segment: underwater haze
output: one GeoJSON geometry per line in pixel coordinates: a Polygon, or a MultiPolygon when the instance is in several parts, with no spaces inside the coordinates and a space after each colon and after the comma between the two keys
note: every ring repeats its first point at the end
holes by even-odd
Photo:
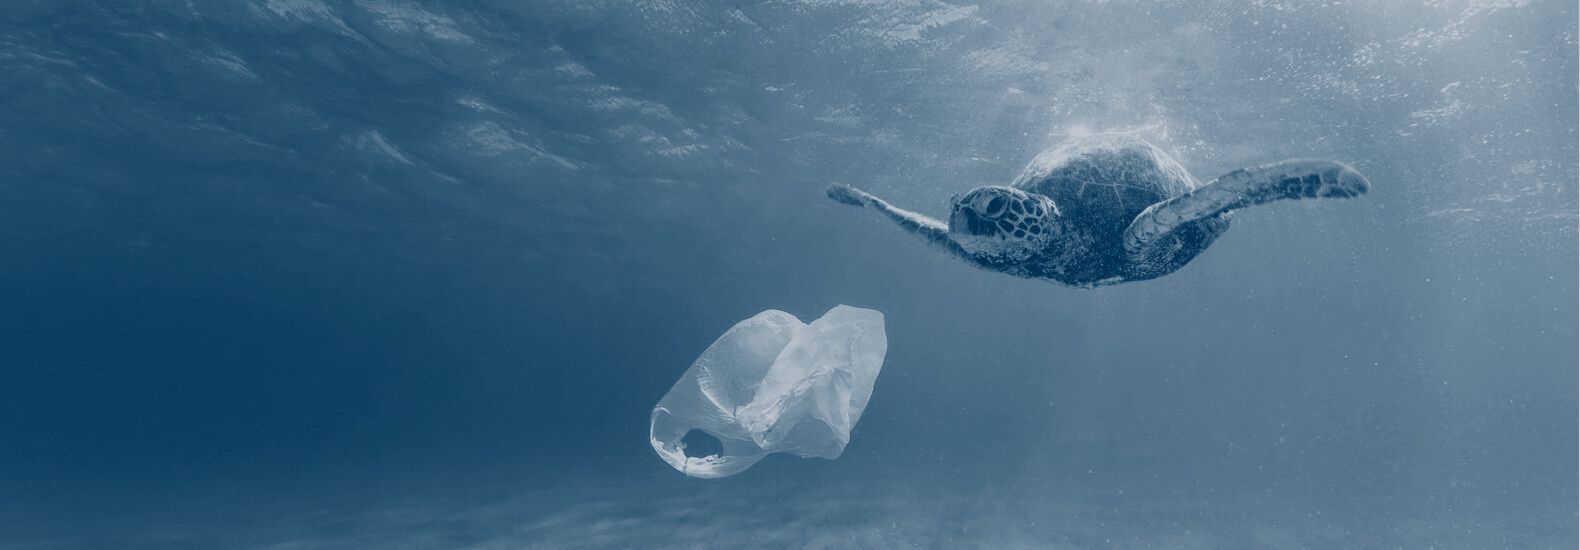
{"type": "Polygon", "coordinates": [[[10,0],[0,12],[0,549],[1029,548],[1575,548],[1577,544],[1577,211],[1577,6],[1570,0],[1311,1],[563,0],[350,0],[92,1],[10,0]],[[1235,169],[1299,157],[1335,159],[1362,171],[1374,186],[1358,199],[1283,201],[1238,211],[1227,234],[1180,271],[1154,280],[1084,290],[984,271],[929,248],[876,213],[829,201],[826,186],[846,183],[933,218],[946,218],[950,197],[982,185],[1008,185],[1036,155],[1070,137],[1121,132],[1157,144],[1203,182],[1235,169]],[[698,356],[734,323],[771,308],[811,321],[840,303],[884,313],[888,351],[866,410],[837,461],[777,454],[728,479],[690,479],[660,460],[648,443],[649,412],[698,356]]]}

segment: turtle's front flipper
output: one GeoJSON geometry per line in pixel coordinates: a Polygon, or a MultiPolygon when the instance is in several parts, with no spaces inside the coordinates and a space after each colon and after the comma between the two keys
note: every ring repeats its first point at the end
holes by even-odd
{"type": "Polygon", "coordinates": [[[970,258],[960,246],[948,237],[948,226],[940,221],[917,213],[898,208],[870,194],[850,186],[836,183],[829,186],[825,191],[828,197],[839,202],[855,206],[869,207],[879,211],[902,227],[930,244],[956,256],[969,260],[970,258]]]}
{"type": "Polygon", "coordinates": [[[1341,163],[1324,160],[1297,159],[1229,173],[1191,192],[1153,205],[1137,216],[1124,235],[1124,244],[1131,264],[1136,266],[1178,262],[1176,269],[1228,227],[1226,214],[1237,209],[1284,199],[1353,197],[1367,192],[1371,185],[1359,172],[1341,163]],[[1181,262],[1177,257],[1181,252],[1190,252],[1181,262]],[[1204,237],[1210,237],[1203,243],[1198,242],[1204,237]]]}

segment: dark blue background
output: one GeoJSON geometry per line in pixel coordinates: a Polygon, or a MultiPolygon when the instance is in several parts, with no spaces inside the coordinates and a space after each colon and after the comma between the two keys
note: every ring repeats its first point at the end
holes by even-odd
{"type": "Polygon", "coordinates": [[[875,2],[837,1],[435,2],[275,0],[260,2],[13,2],[0,12],[0,548],[166,547],[430,548],[516,546],[1212,547],[1575,546],[1576,466],[1576,12],[1571,2],[1459,2],[1398,6],[1210,2],[875,2]],[[1368,174],[1376,189],[1358,200],[1279,203],[1240,212],[1227,236],[1179,273],[1151,282],[1080,291],[976,270],[926,249],[883,220],[821,197],[828,181],[858,185],[903,206],[939,217],[953,193],[1009,181],[1033,155],[1072,134],[1133,132],[1172,152],[1199,178],[1289,157],[1339,158],[1368,174]],[[646,442],[647,412],[706,345],[736,321],[773,307],[811,320],[839,302],[885,312],[891,349],[865,417],[838,462],[775,457],[727,481],[687,480],[654,457],[646,442]]]}

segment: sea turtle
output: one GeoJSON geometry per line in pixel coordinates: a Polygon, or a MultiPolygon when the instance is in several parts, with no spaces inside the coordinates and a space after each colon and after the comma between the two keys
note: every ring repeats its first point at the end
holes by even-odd
{"type": "Polygon", "coordinates": [[[1233,210],[1284,199],[1354,197],[1369,191],[1370,184],[1359,172],[1341,163],[1327,160],[1296,159],[1230,172],[1204,185],[1196,181],[1179,163],[1148,142],[1128,135],[1102,134],[1073,140],[1039,154],[1010,186],[980,186],[954,198],[948,223],[905,210],[853,187],[834,183],[825,191],[829,197],[845,204],[873,207],[921,238],[977,266],[1026,278],[1041,278],[1076,287],[1094,287],[1156,278],[1177,271],[1227,231],[1233,210]]]}

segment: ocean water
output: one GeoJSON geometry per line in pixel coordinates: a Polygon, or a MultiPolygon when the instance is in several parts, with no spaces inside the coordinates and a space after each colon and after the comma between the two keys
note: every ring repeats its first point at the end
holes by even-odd
{"type": "Polygon", "coordinates": [[[506,1],[327,0],[82,2],[11,0],[0,11],[0,548],[475,549],[560,548],[1573,548],[1577,546],[1577,179],[1577,6],[1561,0],[1391,2],[774,0],[506,1]],[[1039,152],[1076,135],[1123,132],[1158,144],[1200,179],[1295,156],[1338,159],[1366,173],[1375,187],[1359,199],[1288,201],[1238,211],[1227,235],[1179,272],[1159,279],[1083,291],[976,269],[929,249],[878,216],[824,198],[829,182],[857,185],[907,209],[942,218],[950,197],[977,186],[1007,184],[1039,152]],[[890,348],[870,404],[837,461],[776,455],[729,479],[689,479],[662,462],[647,444],[648,412],[704,348],[737,321],[772,307],[810,320],[839,303],[883,311],[890,348]]]}

